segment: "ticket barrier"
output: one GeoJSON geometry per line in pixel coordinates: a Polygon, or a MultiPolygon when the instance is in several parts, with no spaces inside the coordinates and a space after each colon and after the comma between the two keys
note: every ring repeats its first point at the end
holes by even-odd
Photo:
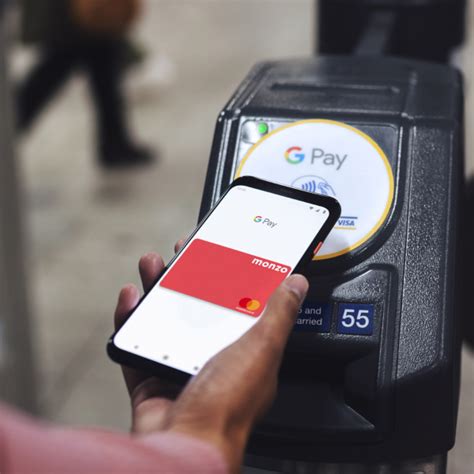
{"type": "Polygon", "coordinates": [[[281,373],[278,396],[267,417],[257,426],[248,449],[250,465],[287,472],[445,472],[445,453],[454,445],[459,387],[460,244],[459,224],[463,175],[463,98],[461,74],[447,66],[404,59],[337,56],[261,63],[251,71],[218,117],[200,214],[204,216],[235,177],[251,175],[314,192],[335,196],[342,204],[342,216],[307,273],[311,285],[289,343],[281,373]],[[302,470],[317,463],[351,463],[363,470],[302,470]]]}
{"type": "Polygon", "coordinates": [[[444,63],[449,62],[454,50],[462,45],[466,31],[466,0],[316,0],[317,43],[316,50],[323,54],[353,54],[357,55],[378,54],[391,55],[405,58],[426,60],[444,63]]]}

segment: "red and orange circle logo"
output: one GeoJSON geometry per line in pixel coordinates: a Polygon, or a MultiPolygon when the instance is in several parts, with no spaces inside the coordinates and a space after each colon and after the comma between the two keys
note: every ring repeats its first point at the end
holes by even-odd
{"type": "Polygon", "coordinates": [[[258,300],[250,298],[244,298],[240,300],[239,305],[240,307],[245,309],[249,311],[256,311],[260,308],[261,304],[258,300]]]}

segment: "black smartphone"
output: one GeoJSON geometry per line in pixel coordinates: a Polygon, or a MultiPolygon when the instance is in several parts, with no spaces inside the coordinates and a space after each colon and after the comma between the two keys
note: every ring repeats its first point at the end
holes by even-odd
{"type": "Polygon", "coordinates": [[[209,359],[239,338],[258,321],[271,294],[283,280],[293,273],[300,273],[312,259],[340,216],[340,205],[334,198],[307,192],[250,177],[243,177],[235,180],[213,209],[203,220],[181,250],[165,268],[150,291],[144,296],[127,321],[109,340],[108,353],[113,360],[119,363],[151,371],[174,380],[185,380],[198,372],[209,359]]]}

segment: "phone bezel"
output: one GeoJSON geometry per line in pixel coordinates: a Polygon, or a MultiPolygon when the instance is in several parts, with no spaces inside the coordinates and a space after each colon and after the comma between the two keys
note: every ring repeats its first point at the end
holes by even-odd
{"type": "MultiPolygon", "coordinates": [[[[229,186],[212,209],[208,212],[185,242],[182,248],[170,261],[160,273],[153,285],[142,297],[135,308],[128,314],[131,316],[168,270],[173,263],[186,248],[189,243],[226,196],[231,189],[237,186],[245,186],[262,190],[275,194],[288,197],[322,207],[328,210],[329,214],[328,218],[309,246],[296,266],[292,273],[302,273],[307,265],[312,261],[315,249],[319,243],[324,241],[340,217],[341,209],[339,202],[331,197],[307,192],[249,176],[245,176],[237,179],[229,186]]],[[[115,337],[122,328],[118,328],[108,340],[107,351],[110,358],[117,363],[149,372],[178,383],[185,383],[193,375],[166,365],[126,351],[117,347],[114,342],[115,337]]]]}

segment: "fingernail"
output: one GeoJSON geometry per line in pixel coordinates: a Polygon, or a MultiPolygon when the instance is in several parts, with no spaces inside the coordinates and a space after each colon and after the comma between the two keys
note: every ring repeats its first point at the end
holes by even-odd
{"type": "Polygon", "coordinates": [[[133,293],[133,295],[138,294],[138,290],[137,290],[135,285],[130,283],[122,287],[119,296],[121,298],[127,297],[130,293],[133,293]]]}
{"type": "Polygon", "coordinates": [[[291,291],[296,294],[300,301],[302,302],[306,296],[309,288],[309,284],[307,279],[303,275],[295,274],[286,279],[284,285],[291,291]]]}

